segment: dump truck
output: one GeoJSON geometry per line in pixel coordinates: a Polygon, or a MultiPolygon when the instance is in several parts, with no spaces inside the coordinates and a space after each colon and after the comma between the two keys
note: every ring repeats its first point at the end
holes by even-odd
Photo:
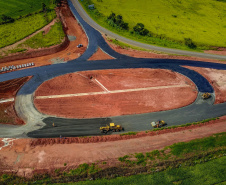
{"type": "Polygon", "coordinates": [[[211,94],[207,92],[205,93],[203,93],[202,96],[203,99],[207,99],[211,97],[211,94]]]}
{"type": "Polygon", "coordinates": [[[115,123],[110,123],[110,127],[109,125],[107,125],[104,127],[100,127],[100,129],[102,133],[106,133],[110,131],[117,132],[124,131],[124,128],[120,125],[115,125],[115,123]]]}
{"type": "Polygon", "coordinates": [[[156,128],[160,128],[165,125],[166,125],[165,121],[161,120],[159,120],[155,122],[151,122],[152,127],[156,128]]]}

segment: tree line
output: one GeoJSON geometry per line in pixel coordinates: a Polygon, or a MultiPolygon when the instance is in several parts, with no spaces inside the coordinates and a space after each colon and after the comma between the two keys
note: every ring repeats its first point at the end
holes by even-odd
{"type": "MultiPolygon", "coordinates": [[[[112,12],[107,18],[107,22],[110,26],[115,27],[119,29],[125,30],[128,31],[129,29],[129,24],[125,22],[124,21],[122,15],[116,15],[116,14],[112,12]]],[[[133,30],[129,32],[132,34],[136,34],[142,36],[146,36],[150,37],[154,36],[158,37],[162,39],[167,38],[163,35],[157,35],[151,32],[147,29],[143,23],[137,23],[133,28],[133,30]]],[[[191,38],[184,38],[184,44],[189,47],[189,48],[194,49],[197,47],[195,43],[193,42],[191,38]]]]}

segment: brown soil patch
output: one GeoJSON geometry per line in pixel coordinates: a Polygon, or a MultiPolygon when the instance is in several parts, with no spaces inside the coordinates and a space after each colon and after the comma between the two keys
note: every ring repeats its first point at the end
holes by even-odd
{"type": "Polygon", "coordinates": [[[45,82],[37,89],[34,101],[37,109],[45,114],[56,115],[69,118],[83,118],[104,117],[131,114],[136,114],[166,110],[177,108],[188,105],[196,99],[197,93],[195,85],[187,78],[177,73],[168,70],[158,69],[122,69],[118,70],[85,71],[77,73],[69,74],[58,77],[45,82]],[[88,93],[87,95],[65,97],[38,99],[40,98],[36,96],[62,95],[69,94],[76,94],[79,93],[88,93]],[[95,92],[102,92],[98,94],[88,94],[95,92]],[[145,88],[138,91],[139,88],[145,88]],[[121,90],[125,92],[119,92],[118,90],[121,90]],[[130,91],[132,89],[135,91],[130,91]]]}
{"type": "Polygon", "coordinates": [[[226,102],[226,71],[224,70],[211,69],[207,68],[191,67],[186,66],[186,68],[192,69],[192,70],[196,71],[205,77],[210,83],[213,87],[215,92],[216,100],[215,99],[215,104],[226,102]]]}
{"type": "MultiPolygon", "coordinates": [[[[15,98],[16,96],[16,94],[23,84],[27,82],[31,77],[22,77],[24,78],[20,78],[3,82],[0,82],[0,100],[3,99],[15,98]]],[[[0,103],[0,123],[7,124],[9,124],[20,125],[25,123],[17,116],[14,106],[14,102],[15,101],[11,102],[0,103]]]]}
{"type": "Polygon", "coordinates": [[[215,54],[222,55],[226,55],[226,48],[216,48],[216,50],[209,50],[203,51],[206,53],[215,54]]]}
{"type": "Polygon", "coordinates": [[[207,62],[222,63],[226,63],[226,61],[217,60],[213,59],[201,58],[197,57],[183,56],[179,56],[171,54],[161,54],[161,52],[155,51],[142,51],[129,48],[123,48],[112,43],[111,40],[104,35],[102,35],[105,39],[105,40],[109,45],[109,46],[117,52],[122,54],[137,58],[155,58],[168,59],[172,59],[189,60],[203,61],[207,62]]]}
{"type": "Polygon", "coordinates": [[[0,147],[4,146],[4,144],[2,140],[0,140],[0,147]]]}
{"type": "MultiPolygon", "coordinates": [[[[141,137],[132,139],[127,139],[113,142],[107,138],[105,142],[95,143],[72,143],[68,142],[73,138],[61,139],[63,144],[53,144],[53,139],[18,139],[13,141],[9,146],[2,148],[1,152],[0,161],[4,159],[4,164],[1,165],[1,171],[8,170],[16,170],[18,175],[25,176],[31,175],[33,171],[40,172],[44,170],[48,171],[64,167],[64,163],[67,163],[67,169],[77,166],[84,163],[91,163],[99,161],[108,161],[107,165],[113,166],[118,162],[117,158],[131,153],[148,152],[156,149],[160,149],[178,142],[186,142],[195,139],[209,136],[215,133],[226,132],[225,116],[219,120],[215,121],[200,127],[197,125],[192,128],[174,132],[175,128],[170,132],[158,135],[159,132],[152,136],[141,137]],[[35,141],[41,141],[45,140],[47,145],[34,145],[35,141]]],[[[105,137],[112,138],[118,136],[103,136],[105,137]]],[[[79,139],[85,139],[84,137],[79,139]]]]}
{"type": "Polygon", "coordinates": [[[76,40],[70,42],[68,47],[64,50],[53,54],[40,57],[18,60],[4,63],[0,63],[0,68],[4,67],[5,66],[12,65],[16,66],[17,65],[25,64],[33,62],[35,63],[35,67],[39,66],[48,65],[52,64],[52,60],[59,58],[63,61],[65,62],[74,59],[78,58],[82,54],[84,53],[86,49],[88,44],[88,40],[85,33],[72,14],[67,4],[63,4],[63,5],[60,9],[60,15],[62,19],[65,26],[65,31],[67,35],[71,35],[76,36],[76,40]],[[81,43],[82,45],[83,43],[83,48],[77,48],[77,45],[81,43]]]}
{"type": "Polygon", "coordinates": [[[0,82],[0,99],[3,99],[14,98],[16,94],[20,88],[24,84],[32,78],[30,77],[22,77],[24,78],[19,78],[15,79],[2,82],[0,82]]]}
{"type": "Polygon", "coordinates": [[[1,103],[0,106],[0,123],[3,124],[21,125],[25,124],[24,121],[19,118],[16,113],[14,105],[16,104],[13,102],[7,102],[5,103],[1,103]]]}
{"type": "Polygon", "coordinates": [[[104,52],[99,48],[98,49],[96,52],[97,53],[95,53],[87,60],[106,60],[115,59],[104,52]]]}

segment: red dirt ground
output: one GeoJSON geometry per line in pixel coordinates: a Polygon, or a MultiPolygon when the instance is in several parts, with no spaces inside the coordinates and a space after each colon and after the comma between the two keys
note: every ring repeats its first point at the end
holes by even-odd
{"type": "Polygon", "coordinates": [[[71,41],[69,45],[66,49],[61,51],[54,54],[44,56],[35,58],[25,59],[4,63],[0,63],[0,68],[4,67],[5,66],[12,65],[16,66],[17,65],[29,63],[33,62],[35,63],[35,67],[40,66],[46,65],[50,65],[52,59],[60,58],[66,62],[66,61],[78,58],[86,49],[88,44],[88,40],[85,33],[75,19],[71,12],[69,8],[65,3],[61,8],[61,14],[64,21],[68,29],[66,30],[66,34],[76,36],[76,40],[75,41],[71,41]],[[83,47],[77,49],[77,45],[81,43],[82,45],[83,43],[83,47]]]}
{"type": "Polygon", "coordinates": [[[222,55],[226,55],[226,48],[214,48],[217,50],[206,50],[205,53],[215,54],[222,55]]]}
{"type": "Polygon", "coordinates": [[[197,93],[195,85],[187,78],[177,73],[168,70],[158,69],[123,69],[119,70],[88,71],[64,75],[45,82],[38,88],[35,94],[35,100],[34,100],[36,108],[41,112],[47,114],[70,118],[87,118],[100,117],[115,116],[129,114],[135,114],[167,110],[177,108],[188,105],[196,99],[197,93]],[[130,92],[126,92],[108,93],[102,89],[96,80],[98,80],[108,91],[131,89],[152,87],[167,86],[177,85],[180,87],[170,87],[162,89],[154,89],[130,92]],[[81,96],[41,99],[36,96],[62,95],[80,93],[87,93],[90,92],[103,92],[103,94],[81,96]],[[92,75],[93,79],[89,79],[92,75]]]}
{"type": "Polygon", "coordinates": [[[98,49],[96,52],[97,53],[95,53],[87,60],[107,60],[114,59],[114,58],[105,53],[99,48],[98,49]]]}
{"type": "Polygon", "coordinates": [[[185,66],[185,67],[193,70],[196,71],[205,77],[210,83],[213,87],[215,92],[216,100],[215,99],[215,104],[226,102],[226,71],[224,70],[211,69],[207,68],[203,68],[195,67],[185,66]]]}
{"type": "MultiPolygon", "coordinates": [[[[16,94],[23,84],[28,81],[32,77],[22,77],[24,78],[20,78],[3,82],[0,82],[0,100],[3,99],[15,98],[16,94]]],[[[9,124],[20,125],[25,123],[17,116],[14,106],[14,101],[10,102],[0,103],[0,123],[5,124],[9,124]]]]}
{"type": "Polygon", "coordinates": [[[3,99],[14,98],[16,94],[20,88],[25,82],[29,81],[31,77],[22,77],[24,78],[20,78],[6,81],[2,82],[0,82],[0,99],[3,99]]]}
{"type": "MultiPolygon", "coordinates": [[[[226,132],[226,116],[219,119],[221,120],[212,121],[203,126],[194,125],[193,128],[189,127],[188,129],[183,128],[179,131],[175,129],[160,135],[156,132],[153,136],[139,137],[116,141],[110,141],[108,138],[105,142],[95,143],[72,143],[66,138],[67,143],[63,144],[56,144],[52,145],[54,139],[39,139],[39,141],[44,140],[46,141],[47,145],[34,145],[34,141],[38,139],[19,139],[15,140],[8,146],[1,149],[0,161],[2,161],[0,168],[1,173],[12,170],[21,176],[31,176],[34,171],[41,170],[53,171],[58,168],[64,168],[64,163],[67,163],[66,170],[84,163],[89,163],[105,161],[110,161],[107,165],[114,166],[118,162],[117,158],[131,153],[144,152],[148,152],[156,149],[160,149],[178,142],[186,142],[198,138],[207,137],[215,133],[226,132]]],[[[110,138],[120,137],[113,135],[111,136],[103,136],[110,138]]],[[[64,138],[60,140],[64,142],[64,138]]],[[[85,138],[79,138],[82,140],[85,138]]],[[[132,136],[127,137],[131,138],[132,136]]]]}

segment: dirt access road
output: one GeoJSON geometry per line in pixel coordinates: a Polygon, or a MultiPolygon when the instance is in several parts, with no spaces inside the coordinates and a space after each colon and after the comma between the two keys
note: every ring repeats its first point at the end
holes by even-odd
{"type": "MultiPolygon", "coordinates": [[[[53,171],[59,168],[66,169],[64,170],[70,169],[84,163],[90,163],[97,162],[100,166],[104,168],[115,165],[119,163],[117,158],[129,154],[140,152],[148,152],[157,149],[161,149],[168,145],[172,145],[173,143],[190,141],[190,140],[209,136],[215,133],[226,132],[226,117],[224,117],[219,120],[211,122],[204,126],[195,126],[186,130],[178,131],[176,132],[172,130],[172,132],[163,134],[122,140],[116,141],[109,141],[97,143],[82,143],[60,144],[47,144],[51,143],[51,139],[46,139],[46,145],[30,145],[34,139],[12,139],[8,146],[4,147],[3,142],[0,142],[0,171],[5,172],[14,171],[17,175],[30,177],[34,172],[53,171]],[[107,165],[101,166],[103,161],[107,161],[107,165]],[[68,163],[65,168],[64,163],[68,163]]],[[[114,136],[106,136],[109,137],[116,137],[114,136]]]]}

